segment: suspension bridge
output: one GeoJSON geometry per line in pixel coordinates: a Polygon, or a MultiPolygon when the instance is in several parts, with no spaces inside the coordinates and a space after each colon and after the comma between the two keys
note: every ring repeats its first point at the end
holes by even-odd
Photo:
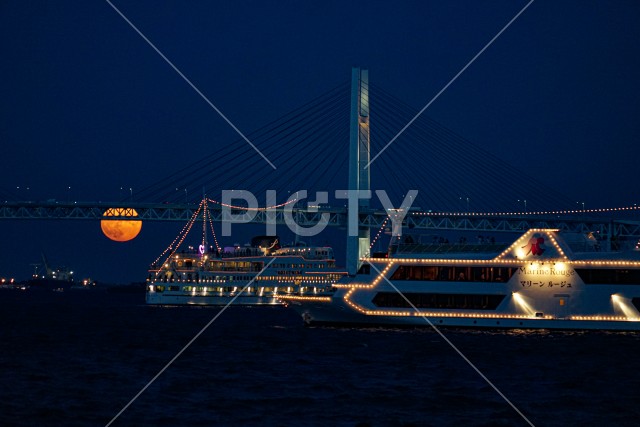
{"type": "MultiPolygon", "coordinates": [[[[353,68],[350,82],[346,82],[249,134],[251,140],[278,169],[273,170],[245,141],[239,140],[202,155],[136,192],[136,198],[114,202],[11,201],[13,195],[5,190],[0,191],[0,220],[103,220],[108,208],[135,209],[137,217],[111,217],[147,221],[188,221],[197,209],[198,203],[181,200],[181,192],[197,194],[205,189],[210,196],[212,189],[242,189],[260,195],[271,191],[286,198],[304,188],[309,194],[345,189],[358,191],[385,190],[398,207],[408,190],[420,190],[402,222],[403,227],[419,230],[459,230],[485,232],[519,232],[532,228],[554,228],[570,232],[596,232],[603,236],[636,239],[640,236],[640,221],[635,220],[636,206],[595,209],[577,209],[574,200],[529,176],[523,179],[523,171],[512,166],[424,115],[417,116],[417,111],[380,87],[370,84],[367,70],[353,68]],[[412,124],[398,136],[398,131],[415,118],[412,124]]],[[[372,200],[360,199],[349,207],[343,199],[315,206],[297,202],[290,208],[297,224],[305,228],[324,220],[328,226],[347,227],[350,214],[357,218],[358,233],[347,240],[348,259],[356,260],[369,249],[370,229],[383,227],[390,213],[372,200]]],[[[251,222],[285,224],[285,203],[277,207],[257,209],[252,213],[251,222]]],[[[224,203],[216,202],[209,210],[213,221],[223,221],[224,203]]],[[[234,205],[231,212],[239,215],[246,208],[234,205]]]]}

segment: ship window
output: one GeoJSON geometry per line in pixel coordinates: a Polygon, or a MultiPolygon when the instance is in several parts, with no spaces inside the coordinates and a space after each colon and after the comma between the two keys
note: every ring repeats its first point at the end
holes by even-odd
{"type": "Polygon", "coordinates": [[[389,279],[394,280],[410,280],[431,281],[435,280],[442,281],[475,281],[498,282],[508,281],[513,275],[516,269],[511,267],[478,267],[456,266],[414,266],[400,265],[389,279]]]}
{"type": "Polygon", "coordinates": [[[357,274],[370,274],[370,264],[364,262],[358,271],[357,274]]]}
{"type": "Polygon", "coordinates": [[[640,270],[632,269],[584,269],[576,268],[575,270],[585,284],[611,284],[634,285],[640,284],[640,270]]]}
{"type": "Polygon", "coordinates": [[[178,286],[169,286],[168,289],[170,291],[179,291],[180,289],[180,287],[178,286]]]}
{"type": "Polygon", "coordinates": [[[451,294],[429,293],[404,293],[404,297],[396,292],[380,292],[375,295],[372,301],[377,307],[382,307],[411,308],[411,305],[405,300],[405,296],[416,308],[445,309],[462,309],[485,310],[495,310],[504,299],[506,295],[466,294],[451,294]]]}

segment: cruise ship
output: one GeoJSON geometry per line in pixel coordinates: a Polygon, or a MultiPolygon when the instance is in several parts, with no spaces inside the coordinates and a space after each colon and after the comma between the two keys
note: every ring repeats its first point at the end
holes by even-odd
{"type": "Polygon", "coordinates": [[[282,298],[310,324],[348,324],[485,328],[640,330],[640,252],[631,248],[625,252],[614,246],[619,242],[598,239],[591,233],[579,236],[564,234],[556,229],[530,229],[510,244],[500,245],[487,240],[471,244],[463,241],[458,243],[438,242],[430,244],[394,243],[384,255],[362,259],[362,265],[356,276],[347,276],[334,285],[335,291],[331,296],[282,298]]]}
{"type": "Polygon", "coordinates": [[[196,250],[192,247],[173,253],[162,265],[152,264],[147,281],[146,304],[158,305],[275,305],[282,304],[281,296],[304,297],[308,299],[321,298],[331,292],[333,284],[347,273],[335,267],[334,254],[332,248],[324,246],[306,246],[302,244],[280,247],[278,237],[255,237],[249,245],[229,247],[221,250],[212,246],[200,245],[196,250]]]}

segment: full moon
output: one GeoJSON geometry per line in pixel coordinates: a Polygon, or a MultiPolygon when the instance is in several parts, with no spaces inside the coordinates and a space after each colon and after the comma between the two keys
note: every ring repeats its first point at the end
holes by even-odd
{"type": "MultiPolygon", "coordinates": [[[[101,228],[105,236],[114,241],[123,242],[129,241],[135,238],[141,230],[142,225],[142,221],[138,220],[101,220],[101,228]]],[[[138,213],[134,209],[128,208],[109,208],[103,215],[103,217],[120,216],[132,217],[137,217],[138,213]]]]}

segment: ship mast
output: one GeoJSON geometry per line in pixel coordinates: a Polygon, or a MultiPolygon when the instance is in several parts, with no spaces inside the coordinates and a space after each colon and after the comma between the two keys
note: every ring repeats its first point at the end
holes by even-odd
{"type": "Polygon", "coordinates": [[[208,206],[206,194],[203,197],[203,211],[202,216],[203,220],[202,231],[202,248],[200,252],[202,256],[203,255],[208,252],[207,226],[208,212],[208,206]]]}

